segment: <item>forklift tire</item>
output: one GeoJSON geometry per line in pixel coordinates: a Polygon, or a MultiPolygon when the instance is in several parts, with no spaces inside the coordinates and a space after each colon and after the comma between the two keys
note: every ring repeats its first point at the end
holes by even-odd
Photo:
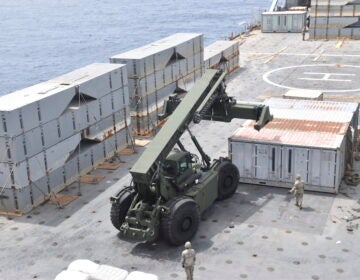
{"type": "Polygon", "coordinates": [[[198,228],[200,220],[200,215],[198,206],[195,201],[191,198],[187,197],[179,197],[169,201],[166,206],[168,207],[170,213],[163,213],[161,219],[161,228],[162,234],[165,239],[169,243],[176,246],[181,245],[190,240],[195,234],[198,228]]]}
{"type": "Polygon", "coordinates": [[[134,196],[134,192],[130,191],[125,191],[124,189],[124,193],[121,196],[118,202],[113,202],[111,207],[110,218],[111,216],[111,221],[114,227],[119,230],[124,221],[129,208],[131,204],[132,200],[134,196]]]}
{"type": "Polygon", "coordinates": [[[235,192],[237,188],[239,179],[239,173],[238,169],[235,165],[228,161],[226,161],[221,163],[218,169],[218,200],[222,200],[227,198],[233,195],[235,192]]]}

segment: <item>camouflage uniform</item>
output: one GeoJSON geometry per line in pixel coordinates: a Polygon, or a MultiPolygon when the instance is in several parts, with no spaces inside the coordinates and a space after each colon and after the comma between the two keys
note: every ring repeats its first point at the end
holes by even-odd
{"type": "Polygon", "coordinates": [[[181,259],[182,265],[185,270],[187,276],[187,280],[193,280],[193,274],[196,257],[195,252],[195,250],[191,249],[191,244],[190,242],[186,242],[185,245],[185,251],[184,249],[181,255],[181,259]]]}
{"type": "Polygon", "coordinates": [[[304,192],[304,184],[302,180],[300,175],[297,175],[296,178],[296,180],[293,187],[292,188],[289,192],[294,193],[296,199],[296,203],[295,205],[302,209],[303,196],[304,192]]]}
{"type": "Polygon", "coordinates": [[[307,28],[303,27],[302,32],[302,39],[304,42],[305,39],[305,35],[306,29],[307,28]]]}

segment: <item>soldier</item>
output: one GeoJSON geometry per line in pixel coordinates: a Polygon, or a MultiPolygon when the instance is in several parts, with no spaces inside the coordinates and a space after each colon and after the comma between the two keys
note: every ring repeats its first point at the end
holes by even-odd
{"type": "Polygon", "coordinates": [[[189,241],[185,243],[185,251],[184,249],[181,255],[181,260],[182,266],[185,270],[187,276],[187,280],[193,280],[193,272],[196,258],[195,251],[195,250],[191,248],[191,244],[189,241]]]}
{"type": "Polygon", "coordinates": [[[296,200],[296,201],[295,205],[299,207],[301,211],[302,207],[302,205],[304,190],[304,184],[302,180],[300,175],[296,175],[296,180],[293,187],[292,188],[289,192],[292,193],[294,193],[296,200]]]}
{"type": "Polygon", "coordinates": [[[305,41],[305,37],[306,27],[304,26],[302,30],[302,40],[305,41]]]}

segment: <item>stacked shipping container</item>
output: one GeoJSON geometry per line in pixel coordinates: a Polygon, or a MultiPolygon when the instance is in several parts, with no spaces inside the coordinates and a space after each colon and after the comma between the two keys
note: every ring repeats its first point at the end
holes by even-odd
{"type": "Polygon", "coordinates": [[[0,114],[1,118],[0,129],[0,211],[13,212],[26,212],[48,198],[49,194],[57,192],[102,161],[107,157],[114,155],[117,149],[124,147],[131,141],[127,128],[129,124],[130,117],[127,107],[129,102],[127,82],[127,74],[125,65],[103,64],[96,63],[77,70],[65,75],[43,83],[0,97],[0,114]]]}
{"type": "Polygon", "coordinates": [[[131,115],[134,133],[136,135],[148,135],[159,123],[156,115],[161,112],[164,100],[171,94],[179,92],[185,92],[189,90],[194,82],[202,75],[202,66],[204,57],[203,38],[202,34],[184,33],[178,33],[142,47],[109,58],[111,63],[119,63],[127,65],[129,84],[131,115]]]}
{"type": "Polygon", "coordinates": [[[360,4],[358,1],[340,0],[312,0],[311,6],[310,23],[309,35],[310,39],[336,39],[341,38],[360,39],[360,24],[359,20],[360,14],[360,4]]]}
{"type": "Polygon", "coordinates": [[[221,69],[227,73],[229,73],[233,71],[239,67],[239,41],[217,41],[212,44],[204,48],[204,65],[205,69],[221,69]]]}
{"type": "Polygon", "coordinates": [[[283,187],[291,187],[297,174],[301,175],[306,184],[306,189],[324,192],[337,192],[345,171],[346,163],[351,161],[352,148],[354,144],[356,132],[352,135],[352,131],[357,129],[359,111],[358,104],[354,103],[302,100],[272,98],[266,102],[275,119],[259,132],[253,129],[254,122],[247,122],[243,127],[238,129],[229,140],[229,150],[233,162],[239,169],[241,182],[283,187]]]}
{"type": "Polygon", "coordinates": [[[275,12],[266,12],[262,13],[262,18],[261,29],[263,33],[278,32],[288,32],[297,33],[301,32],[305,26],[306,22],[307,11],[277,11],[275,12]]]}

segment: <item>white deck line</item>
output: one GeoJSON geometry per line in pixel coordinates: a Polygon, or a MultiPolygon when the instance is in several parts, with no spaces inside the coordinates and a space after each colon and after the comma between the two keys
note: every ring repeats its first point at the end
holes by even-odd
{"type": "MultiPolygon", "coordinates": [[[[273,55],[277,54],[277,55],[296,56],[313,56],[315,57],[319,55],[319,53],[286,53],[268,52],[242,52],[242,55],[273,55]]],[[[344,54],[328,54],[322,53],[321,56],[336,57],[360,57],[360,55],[344,54]]]]}

